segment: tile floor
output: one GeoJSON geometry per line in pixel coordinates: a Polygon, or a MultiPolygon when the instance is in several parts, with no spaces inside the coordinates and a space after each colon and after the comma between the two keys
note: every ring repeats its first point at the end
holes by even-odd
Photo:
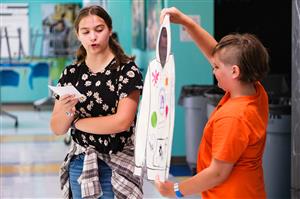
{"type": "MultiPolygon", "coordinates": [[[[0,116],[0,199],[21,198],[61,198],[58,173],[59,167],[69,147],[64,142],[64,136],[54,136],[50,131],[49,127],[50,111],[35,111],[30,109],[20,110],[10,107],[10,112],[16,114],[19,119],[19,127],[15,129],[13,120],[5,116],[0,116]]],[[[162,198],[156,190],[151,182],[145,181],[144,188],[144,198],[162,198]]],[[[181,180],[185,176],[177,177],[171,177],[172,180],[181,180]]],[[[190,197],[193,198],[200,198],[198,197],[190,197]]]]}

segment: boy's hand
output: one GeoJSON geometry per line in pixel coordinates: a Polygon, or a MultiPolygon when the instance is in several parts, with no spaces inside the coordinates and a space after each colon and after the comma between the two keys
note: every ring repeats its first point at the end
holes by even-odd
{"type": "Polygon", "coordinates": [[[158,191],[159,191],[162,196],[167,197],[174,197],[176,196],[174,190],[174,183],[170,181],[167,181],[163,182],[159,181],[159,177],[157,177],[155,181],[155,186],[158,191]]]}
{"type": "Polygon", "coordinates": [[[176,8],[174,7],[170,7],[172,8],[166,8],[162,9],[160,16],[160,23],[162,23],[164,18],[166,14],[170,15],[170,22],[178,24],[180,24],[184,25],[187,19],[187,16],[180,11],[176,8]]]}

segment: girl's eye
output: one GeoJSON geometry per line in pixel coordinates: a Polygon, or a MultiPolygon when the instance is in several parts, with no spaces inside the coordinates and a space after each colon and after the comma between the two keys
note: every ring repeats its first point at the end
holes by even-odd
{"type": "Polygon", "coordinates": [[[83,35],[90,33],[88,32],[82,32],[82,34],[85,34],[83,35]]]}

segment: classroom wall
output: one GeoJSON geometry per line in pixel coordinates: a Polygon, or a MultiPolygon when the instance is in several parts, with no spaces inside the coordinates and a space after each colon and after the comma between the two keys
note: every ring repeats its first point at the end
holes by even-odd
{"type": "MultiPolygon", "coordinates": [[[[184,108],[178,105],[178,101],[180,94],[182,86],[191,84],[208,85],[213,84],[213,76],[210,64],[200,52],[194,43],[190,41],[186,42],[180,41],[180,29],[179,25],[171,24],[172,47],[172,51],[174,55],[175,59],[176,71],[176,86],[175,90],[176,94],[176,106],[175,125],[173,141],[172,156],[182,156],[186,155],[185,148],[185,125],[184,108]]],[[[201,24],[210,34],[214,33],[214,0],[184,1],[169,0],[165,3],[168,8],[173,6],[178,8],[185,13],[189,15],[200,15],[201,24]]],[[[202,133],[200,132],[194,132],[197,133],[202,133]]]]}
{"type": "Polygon", "coordinates": [[[131,31],[132,24],[131,19],[132,15],[131,10],[131,1],[129,0],[125,0],[121,1],[108,1],[108,12],[110,15],[112,19],[113,23],[113,31],[117,32],[120,44],[125,52],[130,55],[131,53],[132,42],[131,31]]]}

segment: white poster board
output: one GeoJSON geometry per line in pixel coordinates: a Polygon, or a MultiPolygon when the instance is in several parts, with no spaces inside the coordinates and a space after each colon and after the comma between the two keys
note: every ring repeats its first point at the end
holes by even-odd
{"type": "Polygon", "coordinates": [[[171,46],[171,36],[169,16],[167,15],[161,25],[156,47],[156,58],[152,60],[149,64],[144,84],[143,92],[138,115],[135,136],[135,174],[141,176],[145,174],[149,180],[155,180],[158,176],[161,182],[168,179],[170,165],[172,144],[174,124],[175,106],[175,70],[174,57],[170,54],[171,46]]]}

